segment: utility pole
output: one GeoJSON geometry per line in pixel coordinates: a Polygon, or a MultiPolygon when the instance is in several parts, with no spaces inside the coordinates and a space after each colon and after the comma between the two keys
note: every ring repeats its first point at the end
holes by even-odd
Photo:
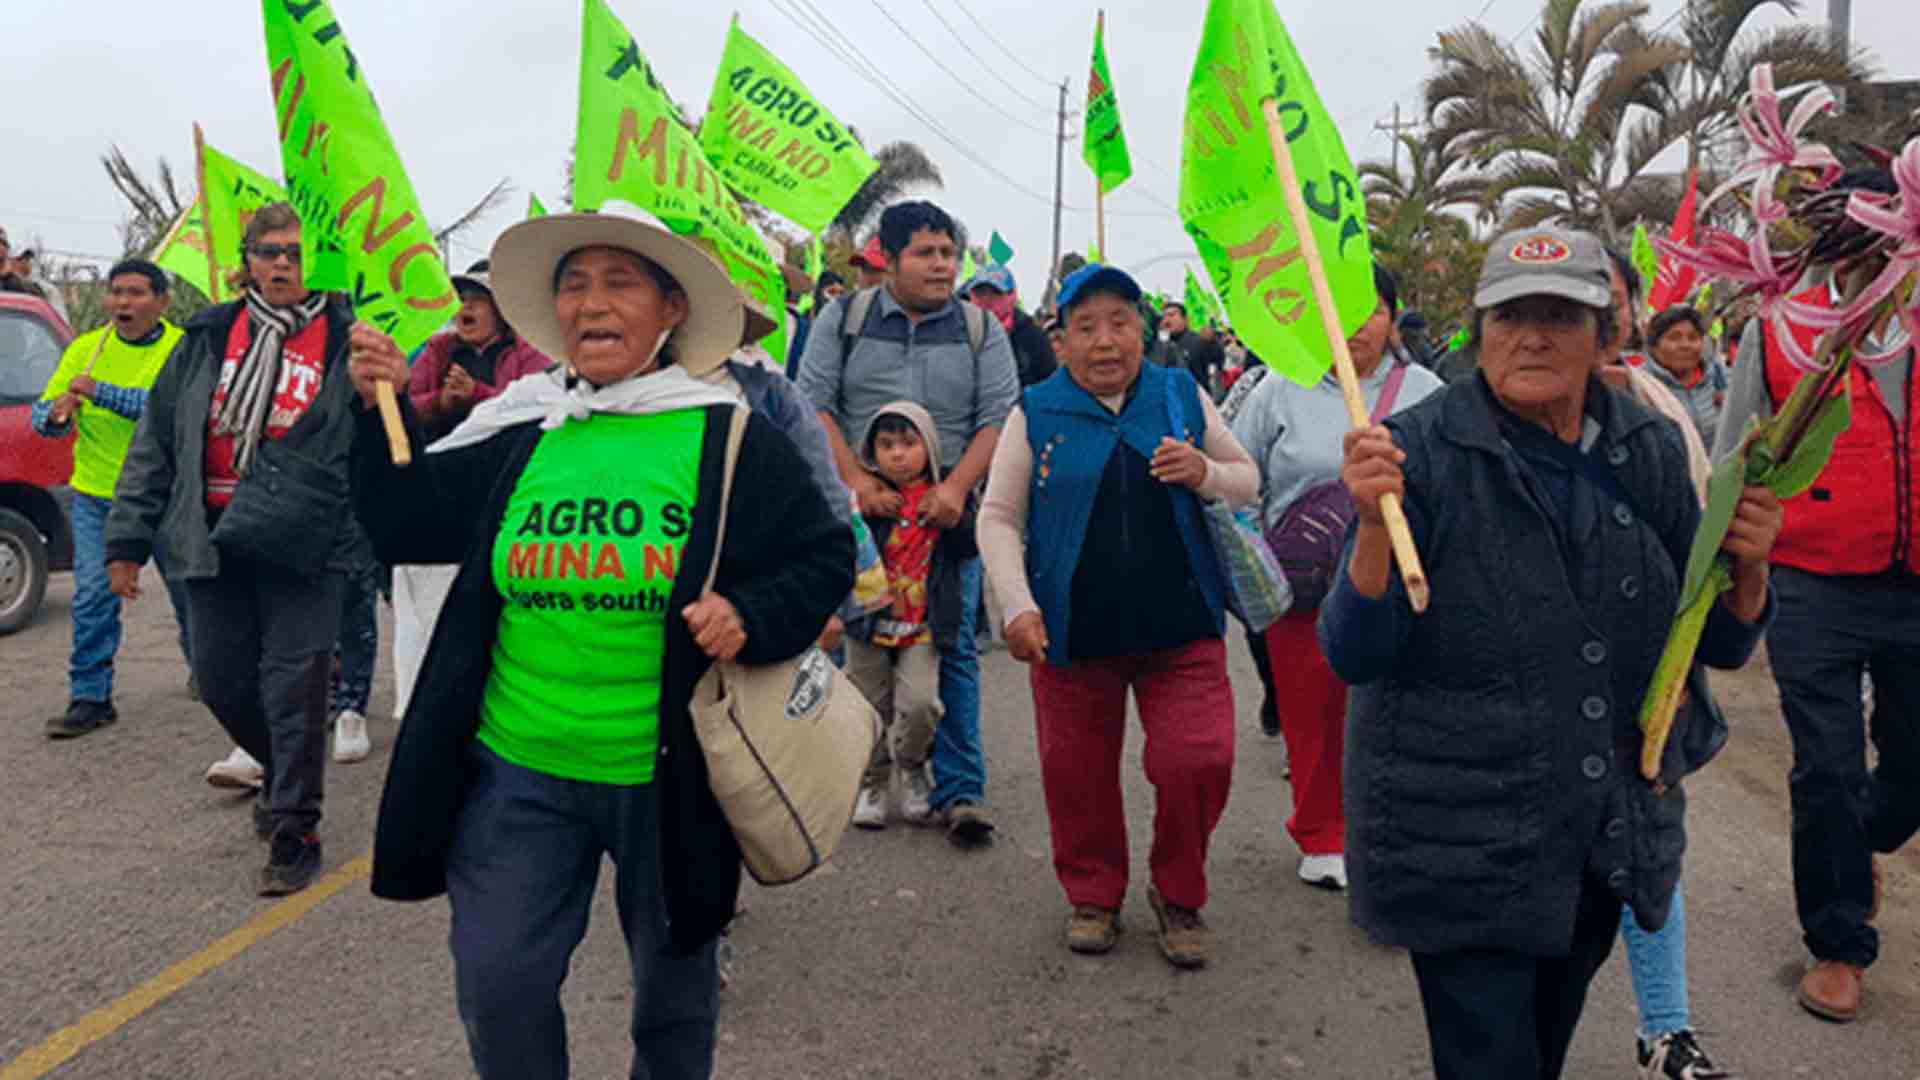
{"type": "Polygon", "coordinates": [[[1056,171],[1052,226],[1052,251],[1048,275],[1048,284],[1042,300],[1042,307],[1051,307],[1059,284],[1058,270],[1061,256],[1062,219],[1064,195],[1064,150],[1067,139],[1067,118],[1068,82],[1064,79],[1059,88],[1058,128],[1056,150],[1056,171]]]}
{"type": "MultiPolygon", "coordinates": [[[[1828,26],[1831,45],[1844,56],[1850,56],[1850,44],[1851,0],[1828,0],[1828,26]]],[[[1839,110],[1844,113],[1847,104],[1844,89],[1837,92],[1839,110]]]]}
{"type": "Polygon", "coordinates": [[[1392,168],[1397,176],[1398,170],[1398,156],[1401,146],[1400,135],[1403,130],[1416,130],[1422,125],[1417,121],[1401,122],[1401,105],[1397,100],[1394,105],[1393,122],[1378,122],[1374,125],[1377,130],[1389,132],[1392,140],[1392,168]]]}

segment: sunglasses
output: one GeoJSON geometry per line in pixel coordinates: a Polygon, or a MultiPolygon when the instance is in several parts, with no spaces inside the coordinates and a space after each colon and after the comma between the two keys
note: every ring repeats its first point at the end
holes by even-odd
{"type": "Polygon", "coordinates": [[[298,243],[282,245],[258,244],[249,247],[248,252],[253,257],[269,263],[284,257],[293,264],[300,264],[302,255],[301,247],[298,243]]]}

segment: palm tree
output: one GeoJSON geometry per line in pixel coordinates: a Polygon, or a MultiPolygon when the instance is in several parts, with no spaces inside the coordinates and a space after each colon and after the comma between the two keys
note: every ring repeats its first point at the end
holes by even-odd
{"type": "Polygon", "coordinates": [[[873,156],[879,166],[829,224],[828,230],[849,244],[887,206],[915,188],[923,186],[942,187],[944,182],[940,169],[923,148],[913,142],[903,140],[884,144],[873,156]]]}
{"type": "Polygon", "coordinates": [[[172,168],[164,158],[159,159],[155,180],[149,181],[131,164],[117,145],[110,145],[108,152],[102,155],[101,162],[114,186],[128,205],[128,213],[119,227],[123,252],[130,255],[146,253],[164,236],[192,201],[181,197],[172,168]]]}
{"type": "Polygon", "coordinates": [[[1621,218],[1617,211],[1622,194],[1661,152],[1687,132],[1670,124],[1675,81],[1692,52],[1684,41],[1645,29],[1646,3],[1546,0],[1532,48],[1526,56],[1482,25],[1473,22],[1442,33],[1430,53],[1440,69],[1425,81],[1428,121],[1447,144],[1454,142],[1488,168],[1487,200],[1514,228],[1554,219],[1616,238],[1621,218]]]}
{"type": "Polygon", "coordinates": [[[1777,86],[1787,87],[1810,82],[1823,82],[1844,93],[1857,91],[1871,73],[1861,57],[1849,57],[1844,49],[1835,45],[1822,25],[1794,24],[1767,31],[1744,32],[1747,21],[1770,3],[1790,14],[1799,12],[1800,0],[1689,0],[1682,16],[1682,32],[1692,51],[1687,67],[1684,94],[1673,117],[1688,132],[1688,171],[1700,164],[1702,155],[1725,147],[1737,126],[1734,109],[1747,88],[1750,72],[1761,63],[1772,63],[1777,86]]]}

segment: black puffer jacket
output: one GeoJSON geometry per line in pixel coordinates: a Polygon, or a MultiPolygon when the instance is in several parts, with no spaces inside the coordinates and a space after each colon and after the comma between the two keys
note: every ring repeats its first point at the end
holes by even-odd
{"type": "MultiPolygon", "coordinates": [[[[1678,431],[1672,424],[1591,379],[1589,415],[1600,426],[1590,459],[1616,477],[1625,502],[1587,480],[1575,484],[1567,560],[1551,518],[1498,427],[1498,404],[1478,374],[1386,421],[1406,455],[1406,507],[1432,589],[1433,604],[1423,616],[1410,613],[1397,575],[1382,608],[1358,598],[1344,569],[1322,614],[1321,639],[1333,669],[1352,685],[1346,748],[1348,861],[1355,921],[1383,942],[1420,951],[1490,948],[1559,956],[1569,949],[1583,876],[1605,880],[1650,929],[1665,924],[1685,845],[1681,778],[1714,749],[1711,728],[1721,722],[1703,679],[1693,680],[1695,703],[1681,719],[1703,730],[1675,732],[1662,769],[1664,793],[1640,778],[1637,713],[1665,642],[1699,513],[1678,431]],[[1391,634],[1366,620],[1391,614],[1391,634]]],[[[1767,620],[1749,626],[1716,605],[1698,654],[1702,663],[1729,669],[1746,662],[1767,620]]]]}

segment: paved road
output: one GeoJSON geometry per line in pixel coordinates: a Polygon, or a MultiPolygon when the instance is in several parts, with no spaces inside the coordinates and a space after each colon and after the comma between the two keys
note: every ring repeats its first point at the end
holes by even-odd
{"type": "MultiPolygon", "coordinates": [[[[1234,796],[1215,842],[1211,918],[1224,947],[1215,965],[1200,974],[1175,974],[1154,951],[1142,883],[1130,898],[1121,948],[1108,958],[1074,958],[1057,944],[1063,903],[1050,874],[1028,699],[1020,670],[1001,652],[987,661],[986,724],[1002,841],[985,854],[957,853],[936,835],[904,828],[852,837],[827,873],[786,890],[751,890],[738,930],[738,981],[725,997],[719,1075],[725,1078],[842,1078],[1427,1077],[1416,993],[1405,960],[1350,929],[1340,897],[1300,886],[1281,822],[1286,795],[1280,746],[1261,737],[1251,713],[1252,668],[1238,658],[1242,733],[1234,796]]],[[[132,614],[120,672],[120,725],[74,743],[49,743],[39,724],[64,704],[69,583],[60,578],[38,623],[0,645],[0,1064],[12,1061],[273,908],[248,888],[260,854],[243,803],[204,786],[199,773],[227,748],[211,718],[189,700],[158,581],[132,614]]],[[[103,1035],[50,1075],[61,1077],[462,1077],[470,1075],[453,1003],[444,905],[377,903],[357,880],[300,918],[233,955],[120,1027],[112,1015],[86,1022],[103,1035]]],[[[1787,871],[1786,746],[1766,672],[1758,668],[1718,683],[1737,732],[1732,749],[1691,787],[1694,846],[1688,869],[1695,1018],[1715,1052],[1749,1077],[1920,1078],[1920,918],[1912,908],[1920,866],[1911,854],[1891,860],[1883,962],[1872,973],[1867,1017],[1845,1029],[1803,1015],[1790,998],[1801,960],[1787,871]]],[[[566,992],[578,1077],[625,1076],[627,984],[606,888],[566,992]]],[[[1619,949],[1597,983],[1568,1076],[1629,1077],[1634,1011],[1619,949]]],[[[324,832],[329,870],[365,853],[392,723],[375,723],[375,760],[333,771],[324,832]]],[[[1136,762],[1127,775],[1136,837],[1144,838],[1151,801],[1136,762]]],[[[374,712],[390,711],[390,681],[383,665],[374,712]]]]}

